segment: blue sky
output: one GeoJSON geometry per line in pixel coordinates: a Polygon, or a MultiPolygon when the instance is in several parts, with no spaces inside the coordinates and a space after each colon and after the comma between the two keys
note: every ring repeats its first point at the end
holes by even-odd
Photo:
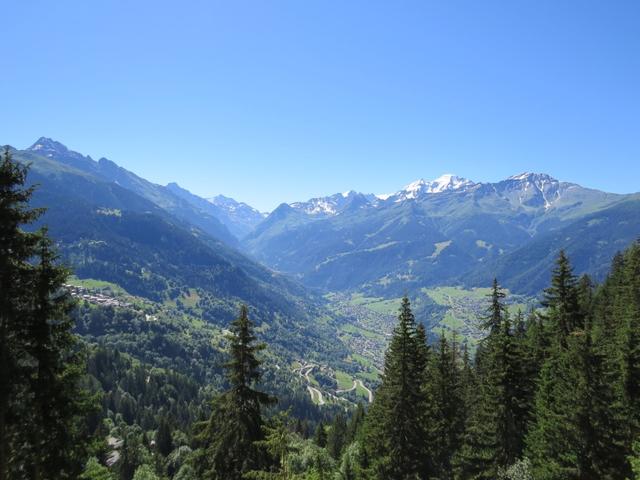
{"type": "Polygon", "coordinates": [[[3,1],[0,88],[0,141],[23,149],[44,134],[95,158],[105,156],[148,179],[163,184],[173,180],[203,197],[223,193],[268,211],[278,204],[351,189],[375,193],[391,192],[420,177],[431,178],[449,171],[476,181],[494,181],[522,171],[541,171],[588,186],[616,192],[640,191],[640,2],[636,1],[379,1],[107,1],[3,1]]]}

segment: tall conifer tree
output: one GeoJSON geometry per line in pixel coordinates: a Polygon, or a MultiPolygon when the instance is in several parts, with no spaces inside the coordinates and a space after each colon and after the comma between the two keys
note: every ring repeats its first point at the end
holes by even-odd
{"type": "Polygon", "coordinates": [[[585,386],[583,344],[585,340],[584,329],[584,321],[578,301],[577,281],[565,253],[561,250],[552,278],[551,287],[546,290],[545,302],[548,327],[553,334],[548,356],[542,368],[537,390],[534,409],[535,421],[527,437],[527,455],[531,459],[536,477],[542,480],[560,478],[574,479],[585,478],[587,461],[585,457],[586,445],[584,418],[585,414],[584,405],[581,400],[585,386]]]}
{"type": "Polygon", "coordinates": [[[32,290],[34,294],[33,307],[28,320],[29,355],[34,365],[30,380],[33,402],[31,413],[33,421],[29,429],[32,436],[32,457],[29,461],[33,480],[50,478],[52,472],[56,472],[57,478],[74,478],[84,462],[87,436],[83,419],[94,407],[92,399],[80,385],[84,372],[84,359],[77,345],[77,338],[72,332],[73,322],[69,314],[74,305],[70,296],[63,287],[69,272],[58,264],[47,230],[43,229],[40,233],[37,255],[38,262],[33,272],[32,290]]]}
{"type": "Polygon", "coordinates": [[[25,187],[27,168],[14,162],[7,148],[0,163],[0,386],[0,480],[27,477],[37,480],[53,478],[60,479],[76,478],[84,465],[86,441],[82,417],[88,413],[92,403],[80,384],[85,369],[72,330],[73,324],[68,314],[73,305],[62,286],[69,272],[59,265],[46,230],[30,233],[21,230],[23,225],[31,223],[39,217],[43,210],[29,208],[28,204],[34,189],[25,187]]]}
{"type": "Polygon", "coordinates": [[[260,363],[257,354],[265,348],[265,344],[257,343],[252,323],[248,316],[248,309],[243,304],[238,318],[232,322],[228,337],[230,359],[225,365],[229,387],[214,403],[213,412],[206,428],[201,437],[207,445],[204,476],[208,479],[223,480],[240,480],[248,472],[262,469],[268,463],[268,456],[258,442],[264,440],[262,407],[275,401],[269,395],[254,388],[261,378],[260,363]]]}
{"type": "Polygon", "coordinates": [[[415,321],[408,298],[403,297],[398,322],[385,357],[385,365],[382,383],[377,392],[366,421],[365,448],[369,451],[364,455],[371,460],[373,474],[377,479],[390,478],[404,480],[427,477],[419,477],[428,459],[427,438],[424,414],[426,407],[426,401],[422,386],[425,373],[422,368],[421,347],[418,346],[415,321]]]}
{"type": "Polygon", "coordinates": [[[31,223],[40,216],[41,211],[28,208],[28,204],[34,189],[25,187],[27,169],[12,160],[10,150],[6,148],[0,162],[0,386],[0,465],[0,480],[6,480],[9,470],[10,446],[14,440],[19,444],[16,435],[20,432],[13,429],[19,426],[19,415],[16,410],[22,403],[16,400],[26,395],[24,372],[19,369],[19,360],[26,354],[25,335],[26,320],[24,311],[29,302],[27,295],[30,268],[26,261],[34,255],[39,235],[22,230],[23,225],[31,223]]]}
{"type": "Polygon", "coordinates": [[[448,341],[443,330],[435,352],[431,359],[427,387],[430,403],[428,422],[429,436],[433,458],[433,464],[434,474],[438,479],[445,480],[453,478],[453,467],[452,460],[461,443],[465,425],[465,404],[463,380],[460,362],[455,345],[448,341]]]}

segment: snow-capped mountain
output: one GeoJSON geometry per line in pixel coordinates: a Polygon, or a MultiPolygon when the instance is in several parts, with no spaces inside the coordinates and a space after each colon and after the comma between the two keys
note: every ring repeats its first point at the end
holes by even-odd
{"type": "Polygon", "coordinates": [[[562,200],[566,193],[572,189],[580,189],[581,187],[575,184],[566,182],[561,182],[547,174],[527,172],[512,176],[500,182],[495,185],[496,191],[505,198],[507,198],[513,203],[521,206],[524,208],[538,208],[542,207],[547,210],[553,207],[562,200]]]}
{"type": "Polygon", "coordinates": [[[391,199],[396,202],[418,198],[425,194],[433,194],[461,190],[477,185],[475,183],[467,179],[451,174],[445,174],[431,181],[427,181],[420,179],[409,184],[401,190],[390,196],[376,196],[385,200],[391,199]]]}
{"type": "Polygon", "coordinates": [[[400,190],[391,194],[364,194],[353,190],[324,197],[313,198],[304,202],[295,202],[288,205],[294,210],[314,218],[325,218],[337,215],[355,203],[360,208],[367,206],[381,208],[388,204],[415,201],[419,202],[443,194],[467,194],[472,193],[478,198],[493,196],[501,199],[515,208],[535,209],[540,208],[549,209],[562,200],[566,191],[580,187],[574,183],[561,182],[547,174],[525,172],[495,183],[477,183],[468,179],[451,174],[445,174],[431,181],[420,179],[410,183],[400,190]]]}
{"type": "MultiPolygon", "coordinates": [[[[308,285],[332,290],[359,288],[377,295],[395,287],[400,291],[411,281],[416,288],[444,281],[460,282],[477,267],[493,262],[544,237],[566,228],[573,222],[591,215],[627,200],[632,196],[611,194],[560,181],[546,174],[526,172],[492,183],[476,182],[450,174],[428,181],[418,179],[391,195],[368,195],[352,191],[290,204],[282,204],[245,238],[244,247],[269,266],[295,275],[308,285]]],[[[599,218],[590,223],[589,238],[599,240],[607,260],[598,264],[605,265],[616,248],[608,236],[608,231],[595,228],[604,219],[599,218]]],[[[537,272],[520,283],[521,288],[539,288],[544,274],[537,272]]],[[[615,224],[612,228],[628,228],[621,235],[628,235],[634,229],[615,224]]],[[[542,262],[540,269],[550,264],[542,262]]]]}
{"type": "Polygon", "coordinates": [[[366,195],[352,190],[347,192],[334,194],[330,196],[311,199],[305,202],[299,202],[291,203],[290,207],[298,211],[315,218],[324,218],[336,215],[347,209],[356,208],[363,206],[369,205],[376,196],[370,195],[366,195]]]}
{"type": "Polygon", "coordinates": [[[476,185],[474,182],[451,174],[445,174],[432,181],[426,181],[421,179],[411,183],[398,192],[391,194],[368,194],[357,192],[353,190],[324,197],[313,198],[307,201],[290,203],[289,206],[295,210],[315,218],[324,218],[334,216],[349,208],[361,208],[367,206],[373,206],[377,207],[388,201],[397,202],[416,199],[425,194],[433,194],[464,189],[476,185]]]}
{"type": "Polygon", "coordinates": [[[244,236],[255,228],[268,214],[261,212],[247,204],[243,202],[238,202],[232,198],[221,195],[205,199],[224,213],[223,214],[225,218],[220,218],[233,233],[240,238],[244,236]]]}

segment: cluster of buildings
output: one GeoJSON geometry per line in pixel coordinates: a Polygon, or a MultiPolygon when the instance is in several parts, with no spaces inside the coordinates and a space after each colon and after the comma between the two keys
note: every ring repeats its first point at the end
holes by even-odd
{"type": "Polygon", "coordinates": [[[64,284],[63,287],[68,290],[72,297],[95,304],[104,306],[119,307],[123,308],[132,306],[131,303],[120,300],[117,298],[92,291],[85,287],[67,284],[64,284]]]}

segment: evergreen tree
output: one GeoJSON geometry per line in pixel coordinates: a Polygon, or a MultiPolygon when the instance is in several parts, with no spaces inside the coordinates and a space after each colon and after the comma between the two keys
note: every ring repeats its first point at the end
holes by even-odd
{"type": "Polygon", "coordinates": [[[429,442],[431,446],[433,461],[433,474],[437,479],[445,480],[453,478],[453,466],[452,461],[462,440],[465,422],[465,408],[464,397],[465,393],[462,383],[462,375],[459,358],[455,346],[451,346],[443,331],[440,337],[436,351],[430,358],[426,387],[429,403],[427,426],[429,430],[429,442]]]}
{"type": "Polygon", "coordinates": [[[601,472],[610,472],[621,477],[630,474],[630,467],[623,457],[628,456],[633,441],[639,433],[639,406],[638,385],[640,381],[640,315],[639,300],[640,284],[638,280],[640,252],[640,245],[636,242],[623,254],[619,254],[614,258],[609,276],[594,296],[592,312],[589,317],[592,348],[589,359],[590,391],[586,393],[593,406],[594,411],[590,416],[594,424],[594,431],[605,439],[592,443],[597,453],[593,454],[596,471],[601,472]]]}
{"type": "Polygon", "coordinates": [[[584,402],[586,384],[584,354],[586,337],[584,329],[584,319],[579,305],[577,283],[566,255],[561,251],[553,274],[551,288],[546,290],[545,301],[548,326],[554,337],[540,375],[534,409],[535,421],[527,437],[527,456],[531,459],[535,477],[542,480],[559,478],[576,479],[593,478],[587,453],[589,436],[586,406],[584,402]]]}
{"type": "Polygon", "coordinates": [[[10,457],[20,462],[21,453],[9,451],[24,443],[20,436],[20,409],[27,400],[26,375],[19,367],[26,354],[25,311],[30,302],[28,298],[30,273],[30,268],[27,262],[34,255],[39,236],[34,233],[26,233],[21,227],[34,221],[40,216],[41,211],[28,208],[28,204],[34,189],[25,187],[27,169],[12,160],[10,150],[6,148],[0,162],[0,386],[0,466],[0,480],[8,479],[10,457]]]}
{"type": "Polygon", "coordinates": [[[566,340],[569,334],[575,330],[584,326],[584,320],[579,303],[577,282],[568,258],[563,250],[561,250],[554,269],[551,282],[551,286],[545,290],[545,297],[542,305],[547,308],[547,317],[551,319],[550,323],[555,339],[560,342],[562,346],[566,346],[566,340]]]}
{"type": "Polygon", "coordinates": [[[160,480],[160,479],[155,472],[151,466],[145,464],[137,468],[133,476],[133,480],[160,480]]]}
{"type": "Polygon", "coordinates": [[[521,314],[516,318],[516,328],[512,327],[510,317],[504,303],[505,294],[494,279],[485,328],[489,330],[477,355],[479,390],[470,396],[472,404],[466,432],[464,446],[459,457],[460,470],[464,478],[494,478],[500,468],[504,468],[514,463],[522,453],[524,445],[524,437],[531,407],[532,386],[528,368],[528,357],[525,346],[525,336],[521,314]]]}
{"type": "Polygon", "coordinates": [[[167,457],[171,453],[173,449],[172,432],[167,418],[163,416],[160,420],[157,432],[156,433],[156,449],[162,456],[167,457]]]}
{"type": "Polygon", "coordinates": [[[515,456],[520,456],[524,453],[526,435],[532,419],[536,382],[539,372],[532,354],[529,348],[529,341],[527,329],[522,312],[518,311],[513,326],[511,359],[507,381],[510,385],[509,392],[513,397],[513,402],[514,440],[515,444],[510,453],[515,456]]]}
{"type": "Polygon", "coordinates": [[[618,295],[620,299],[616,304],[621,323],[617,342],[619,346],[622,366],[622,376],[624,400],[629,409],[632,421],[633,436],[640,435],[640,240],[630,247],[624,256],[624,283],[618,295]]]}
{"type": "Polygon", "coordinates": [[[499,334],[498,333],[502,330],[504,317],[506,310],[504,302],[506,295],[499,285],[497,278],[494,278],[492,285],[490,297],[490,303],[483,327],[488,333],[488,337],[499,334]]]}
{"type": "Polygon", "coordinates": [[[93,405],[91,399],[81,387],[84,371],[84,364],[73,330],[73,322],[69,314],[73,304],[63,287],[69,271],[59,265],[46,229],[33,233],[25,233],[20,227],[35,220],[42,211],[29,209],[27,205],[33,190],[25,187],[27,169],[15,163],[7,149],[0,164],[0,383],[3,387],[0,391],[0,479],[28,477],[35,480],[77,478],[85,465],[87,437],[85,418],[93,405]]]}
{"type": "Polygon", "coordinates": [[[346,421],[342,413],[338,413],[334,418],[333,422],[328,434],[326,446],[328,452],[335,460],[339,459],[345,444],[347,432],[347,426],[346,421]]]}
{"type": "Polygon", "coordinates": [[[293,444],[294,440],[293,435],[288,427],[288,413],[281,411],[278,415],[271,419],[270,424],[265,425],[265,439],[257,442],[259,446],[263,448],[273,457],[275,465],[277,466],[275,471],[253,471],[244,475],[244,478],[287,480],[293,477],[289,464],[289,456],[298,450],[293,444]]]}
{"type": "Polygon", "coordinates": [[[347,432],[345,440],[345,446],[360,438],[363,425],[365,421],[365,410],[361,402],[357,404],[356,410],[348,423],[347,432]]]}
{"type": "Polygon", "coordinates": [[[320,421],[317,426],[314,437],[314,441],[316,445],[322,448],[326,447],[327,443],[327,435],[324,422],[320,421]]]}
{"type": "Polygon", "coordinates": [[[106,467],[100,464],[97,458],[91,457],[88,461],[86,465],[85,469],[81,475],[80,474],[79,480],[115,480],[115,478],[111,471],[106,467]]]}
{"type": "Polygon", "coordinates": [[[493,397],[487,393],[487,386],[478,381],[476,388],[470,390],[468,411],[462,444],[454,460],[454,468],[457,478],[464,480],[494,480],[497,473],[496,468],[496,452],[498,448],[498,441],[495,429],[495,406],[490,401],[493,397]]]}
{"type": "Polygon", "coordinates": [[[80,386],[84,372],[84,358],[78,349],[76,336],[72,333],[73,322],[69,314],[74,305],[69,295],[62,287],[69,272],[56,264],[57,258],[52,249],[48,233],[45,228],[41,233],[37,249],[38,263],[34,271],[33,289],[34,293],[34,305],[28,323],[29,353],[35,363],[30,383],[33,394],[33,421],[31,427],[33,454],[30,464],[33,479],[49,478],[52,472],[57,472],[58,478],[74,478],[82,467],[86,452],[87,435],[84,418],[94,407],[92,398],[80,386]]]}
{"type": "Polygon", "coordinates": [[[228,337],[230,361],[225,365],[229,387],[214,403],[213,412],[206,428],[201,437],[207,445],[206,452],[207,456],[205,478],[213,479],[240,480],[245,473],[262,469],[268,462],[268,456],[259,443],[264,437],[261,407],[274,402],[270,396],[254,388],[261,376],[260,363],[257,354],[265,348],[264,344],[256,343],[256,339],[246,306],[242,306],[239,317],[231,324],[230,333],[228,337]]]}
{"type": "Polygon", "coordinates": [[[362,455],[371,461],[370,469],[375,478],[414,479],[424,470],[424,464],[429,458],[424,413],[426,409],[426,401],[422,385],[425,373],[419,366],[421,362],[419,350],[416,339],[416,328],[415,321],[408,298],[403,297],[398,321],[385,357],[384,372],[381,383],[366,420],[364,447],[370,451],[362,455]]]}
{"type": "Polygon", "coordinates": [[[430,357],[430,349],[428,343],[426,331],[424,324],[418,323],[416,327],[415,339],[416,343],[417,352],[416,357],[416,366],[417,371],[427,373],[427,368],[429,363],[430,357]]]}

